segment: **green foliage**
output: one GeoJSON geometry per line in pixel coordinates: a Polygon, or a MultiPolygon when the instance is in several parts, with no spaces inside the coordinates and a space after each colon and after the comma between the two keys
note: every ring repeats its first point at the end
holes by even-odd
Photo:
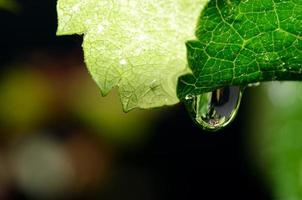
{"type": "Polygon", "coordinates": [[[170,0],[166,1],[154,0],[133,1],[85,0],[58,0],[58,12],[59,20],[58,35],[85,34],[83,46],[85,55],[85,61],[92,76],[101,89],[103,95],[107,95],[112,88],[118,87],[124,109],[127,111],[136,107],[149,108],[175,104],[188,95],[197,95],[230,85],[237,85],[244,86],[250,83],[277,80],[302,80],[302,0],[212,0],[207,4],[207,0],[190,1],[186,0],[170,0]],[[195,38],[193,34],[197,17],[203,8],[198,23],[195,38]],[[186,55],[185,42],[187,47],[187,60],[186,55]],[[185,65],[189,64],[190,69],[185,65]]]}
{"type": "Polygon", "coordinates": [[[0,9],[3,9],[11,11],[16,11],[18,8],[18,4],[13,0],[0,0],[0,9]]]}
{"type": "Polygon", "coordinates": [[[255,158],[267,176],[275,198],[273,199],[288,200],[298,200],[302,199],[302,136],[302,125],[301,121],[302,117],[302,106],[301,102],[302,98],[302,83],[287,82],[285,83],[270,83],[266,85],[265,90],[257,90],[258,94],[254,93],[254,100],[252,104],[250,113],[254,116],[253,124],[249,120],[250,127],[246,129],[251,133],[251,138],[249,140],[251,148],[254,152],[255,158]]]}
{"type": "Polygon", "coordinates": [[[194,29],[200,13],[207,0],[141,0],[137,1],[103,0],[59,0],[57,6],[59,23],[57,35],[81,34],[85,34],[83,45],[85,56],[85,61],[92,76],[101,89],[103,95],[107,95],[112,88],[118,87],[124,110],[127,111],[136,107],[147,108],[156,107],[175,104],[179,101],[176,93],[176,87],[179,76],[189,72],[187,65],[185,42],[190,39],[194,39],[194,29]]]}
{"type": "MultiPolygon", "coordinates": [[[[13,71],[6,73],[3,77],[0,82],[0,111],[1,109],[0,121],[1,127],[16,128],[24,130],[27,130],[41,123],[45,120],[45,113],[49,112],[49,103],[51,100],[49,85],[45,83],[43,76],[41,74],[34,72],[31,73],[25,70],[21,70],[19,71],[13,71]]],[[[20,66],[9,66],[13,69],[20,66]]]]}
{"type": "Polygon", "coordinates": [[[195,95],[211,91],[224,86],[233,85],[245,85],[262,81],[281,80],[302,80],[302,0],[212,0],[204,10],[199,20],[196,34],[197,40],[187,42],[188,56],[189,65],[193,72],[193,75],[187,75],[181,78],[178,89],[178,94],[180,98],[184,98],[188,94],[195,95]]]}

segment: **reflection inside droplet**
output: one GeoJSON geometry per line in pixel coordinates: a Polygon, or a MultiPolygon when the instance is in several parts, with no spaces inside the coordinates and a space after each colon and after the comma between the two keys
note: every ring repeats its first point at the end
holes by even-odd
{"type": "Polygon", "coordinates": [[[254,83],[250,83],[246,86],[251,87],[256,87],[260,86],[260,82],[256,82],[254,83]]]}
{"type": "Polygon", "coordinates": [[[194,96],[195,95],[188,95],[185,99],[185,103],[190,115],[193,119],[196,122],[204,128],[204,129],[214,131],[218,130],[226,126],[234,119],[236,115],[241,102],[242,92],[243,88],[235,86],[230,87],[226,87],[219,89],[212,92],[202,94],[194,96]]]}

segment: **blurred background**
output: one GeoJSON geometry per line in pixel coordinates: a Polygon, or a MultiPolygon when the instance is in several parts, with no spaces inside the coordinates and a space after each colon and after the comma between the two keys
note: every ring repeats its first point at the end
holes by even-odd
{"type": "Polygon", "coordinates": [[[214,133],[205,132],[191,121],[183,105],[153,110],[136,110],[127,114],[123,113],[116,90],[104,99],[84,66],[81,46],[82,36],[56,37],[56,0],[20,0],[15,4],[7,4],[4,0],[0,0],[0,77],[0,200],[35,199],[91,199],[114,200],[221,199],[268,200],[274,199],[291,200],[302,200],[302,105],[301,84],[293,83],[271,83],[246,89],[238,116],[230,126],[220,132],[214,133]]]}

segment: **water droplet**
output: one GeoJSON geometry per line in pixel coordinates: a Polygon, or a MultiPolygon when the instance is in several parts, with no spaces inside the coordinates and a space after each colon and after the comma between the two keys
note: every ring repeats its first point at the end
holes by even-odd
{"type": "Polygon", "coordinates": [[[137,40],[141,42],[147,40],[148,38],[148,36],[144,34],[141,34],[137,36],[137,40]]]}
{"type": "Polygon", "coordinates": [[[231,122],[232,122],[235,117],[240,106],[243,88],[236,86],[232,86],[230,87],[226,87],[216,90],[212,92],[202,94],[194,96],[195,95],[188,95],[185,99],[185,103],[188,111],[191,116],[195,122],[196,122],[203,127],[201,128],[212,131],[216,131],[226,126],[231,122]]]}
{"type": "Polygon", "coordinates": [[[153,79],[149,86],[152,90],[153,89],[157,88],[160,84],[156,79],[153,79]]]}
{"type": "Polygon", "coordinates": [[[248,84],[248,87],[256,87],[260,86],[260,82],[254,82],[256,83],[252,83],[248,84]]]}
{"type": "Polygon", "coordinates": [[[79,4],[77,4],[71,8],[73,12],[79,12],[81,9],[81,5],[79,4]]]}
{"type": "Polygon", "coordinates": [[[127,63],[128,62],[124,59],[121,59],[119,63],[121,64],[119,65],[126,65],[127,63]]]}
{"type": "Polygon", "coordinates": [[[97,30],[98,33],[102,33],[104,30],[104,29],[103,25],[99,24],[101,25],[98,25],[97,30]]]}
{"type": "Polygon", "coordinates": [[[185,100],[193,100],[194,99],[194,95],[187,95],[185,98],[185,100]]]}

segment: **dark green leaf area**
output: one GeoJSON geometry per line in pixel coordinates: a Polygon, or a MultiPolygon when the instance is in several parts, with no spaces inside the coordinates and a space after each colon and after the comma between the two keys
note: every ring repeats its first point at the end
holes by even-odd
{"type": "Polygon", "coordinates": [[[263,81],[282,80],[302,80],[302,0],[211,0],[202,13],[199,20],[196,32],[197,40],[187,42],[188,64],[194,74],[186,75],[180,78],[178,85],[178,95],[181,100],[188,95],[196,95],[214,90],[225,86],[234,85],[244,86],[250,83],[254,83],[263,81]]]}

